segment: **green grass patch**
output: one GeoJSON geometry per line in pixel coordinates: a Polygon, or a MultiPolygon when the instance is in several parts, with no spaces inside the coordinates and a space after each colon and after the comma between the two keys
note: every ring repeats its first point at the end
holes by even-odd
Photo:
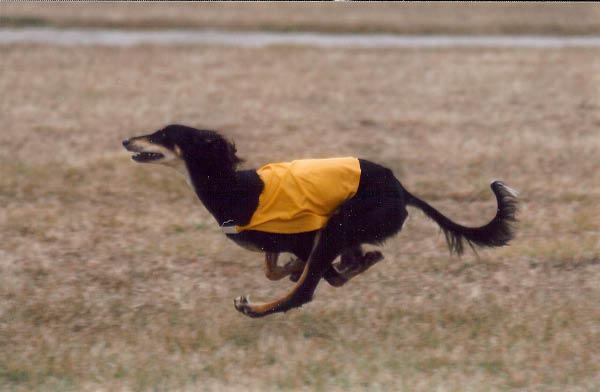
{"type": "Polygon", "coordinates": [[[27,370],[19,369],[11,369],[4,367],[0,367],[0,380],[3,380],[3,383],[6,384],[20,385],[29,383],[31,381],[32,377],[31,373],[27,370]]]}

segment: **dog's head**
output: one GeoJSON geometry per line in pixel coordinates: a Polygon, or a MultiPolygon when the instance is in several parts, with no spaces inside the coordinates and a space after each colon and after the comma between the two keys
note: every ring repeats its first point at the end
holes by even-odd
{"type": "Polygon", "coordinates": [[[132,158],[134,162],[160,164],[178,169],[185,163],[189,171],[190,165],[209,167],[218,167],[225,170],[234,169],[241,161],[236,155],[236,146],[214,131],[197,129],[181,125],[170,125],[149,135],[133,137],[123,141],[123,146],[129,151],[134,152],[132,158]]]}

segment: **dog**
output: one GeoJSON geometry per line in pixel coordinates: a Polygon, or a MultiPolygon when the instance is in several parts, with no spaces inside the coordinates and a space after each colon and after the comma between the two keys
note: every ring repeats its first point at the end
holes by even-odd
{"type": "Polygon", "coordinates": [[[136,163],[165,165],[181,173],[228,238],[244,248],[265,253],[265,274],[268,279],[277,280],[288,276],[297,283],[288,294],[272,302],[252,303],[246,295],[234,299],[234,306],[240,312],[251,317],[259,317],[296,308],[312,300],[313,294],[321,279],[338,288],[384,258],[380,251],[363,252],[362,244],[380,244],[400,231],[407,216],[406,206],[418,208],[439,225],[444,235],[451,253],[463,254],[465,242],[472,247],[498,247],[506,245],[514,236],[518,193],[500,181],[492,181],[491,188],[497,200],[497,213],[490,222],[480,227],[468,227],[455,223],[424,201],[408,192],[389,169],[367,160],[350,157],[327,159],[303,160],[267,165],[258,170],[236,170],[240,162],[235,145],[217,132],[173,124],[148,135],[133,137],[123,141],[123,146],[133,154],[132,158],[136,163]],[[296,257],[284,265],[278,265],[278,255],[283,252],[291,253],[296,257]],[[339,255],[341,261],[333,263],[339,255]]]}

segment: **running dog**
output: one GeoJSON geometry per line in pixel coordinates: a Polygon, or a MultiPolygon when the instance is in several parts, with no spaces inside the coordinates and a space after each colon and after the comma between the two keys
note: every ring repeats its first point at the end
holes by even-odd
{"type": "Polygon", "coordinates": [[[288,276],[297,283],[287,295],[275,301],[264,303],[249,302],[247,295],[234,299],[235,309],[250,317],[260,317],[298,307],[310,301],[321,278],[338,288],[350,279],[368,269],[384,257],[379,251],[363,252],[361,244],[380,244],[400,231],[407,216],[407,205],[418,208],[439,225],[444,234],[451,253],[463,254],[465,242],[472,247],[498,247],[506,245],[513,237],[517,203],[515,191],[500,181],[492,181],[491,188],[497,199],[497,213],[490,222],[480,227],[466,227],[452,221],[427,203],[408,192],[388,169],[370,161],[351,157],[326,159],[311,159],[269,164],[257,170],[235,170],[241,160],[237,157],[235,145],[215,131],[197,129],[180,125],[170,125],[151,134],[123,140],[123,147],[135,154],[131,157],[135,162],[158,164],[173,168],[182,174],[228,238],[245,248],[265,253],[265,276],[274,281],[288,276]],[[282,266],[277,263],[280,252],[292,253],[296,258],[282,266]],[[341,261],[333,263],[339,255],[341,261]]]}

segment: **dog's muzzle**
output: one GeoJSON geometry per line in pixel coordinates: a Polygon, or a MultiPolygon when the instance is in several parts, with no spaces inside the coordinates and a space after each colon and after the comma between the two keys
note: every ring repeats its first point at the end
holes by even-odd
{"type": "Polygon", "coordinates": [[[144,151],[140,148],[136,146],[135,142],[135,138],[131,139],[127,139],[122,142],[125,149],[132,152],[137,153],[132,156],[132,158],[134,161],[142,163],[155,161],[165,157],[163,154],[158,152],[152,152],[144,151]]]}

